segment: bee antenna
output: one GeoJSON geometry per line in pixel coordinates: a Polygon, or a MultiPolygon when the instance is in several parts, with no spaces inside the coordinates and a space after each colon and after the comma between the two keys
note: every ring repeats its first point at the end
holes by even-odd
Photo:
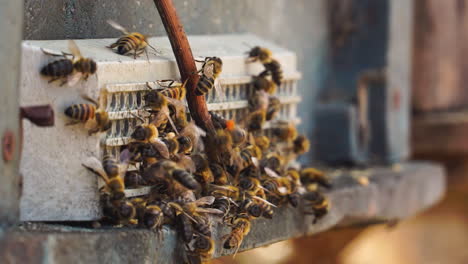
{"type": "Polygon", "coordinates": [[[244,41],[243,44],[248,47],[251,48],[253,48],[253,46],[252,46],[248,43],[244,41]]]}
{"type": "Polygon", "coordinates": [[[148,43],[150,42],[146,42],[148,46],[154,50],[155,52],[160,54],[161,52],[151,45],[148,43]]]}

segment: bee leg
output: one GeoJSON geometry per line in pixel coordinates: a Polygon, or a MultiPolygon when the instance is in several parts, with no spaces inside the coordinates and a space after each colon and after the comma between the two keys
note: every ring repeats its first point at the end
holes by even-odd
{"type": "Polygon", "coordinates": [[[146,55],[148,63],[150,62],[149,59],[148,52],[146,48],[145,47],[144,51],[146,55]]]}
{"type": "Polygon", "coordinates": [[[89,74],[85,74],[83,79],[85,80],[83,81],[87,81],[89,76],[89,74]]]}
{"type": "Polygon", "coordinates": [[[66,126],[75,125],[81,122],[82,121],[74,120],[72,121],[71,121],[65,124],[66,126]]]}
{"type": "Polygon", "coordinates": [[[58,78],[53,78],[48,81],[48,83],[51,83],[55,81],[60,79],[60,77],[56,77],[58,78]]]}
{"type": "Polygon", "coordinates": [[[96,133],[99,132],[100,128],[99,130],[99,127],[95,127],[97,128],[90,129],[88,132],[88,136],[91,136],[96,133]]]}
{"type": "Polygon", "coordinates": [[[86,100],[90,102],[96,106],[97,107],[99,106],[98,102],[94,100],[94,99],[85,94],[81,94],[81,97],[86,100]]]}
{"type": "Polygon", "coordinates": [[[60,84],[59,86],[62,86],[66,84],[67,82],[67,80],[65,79],[63,79],[60,84]]]}

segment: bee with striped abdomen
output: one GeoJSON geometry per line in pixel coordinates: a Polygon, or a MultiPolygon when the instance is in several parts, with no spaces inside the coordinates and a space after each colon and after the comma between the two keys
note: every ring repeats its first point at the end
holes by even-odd
{"type": "Polygon", "coordinates": [[[248,52],[248,63],[253,62],[259,61],[265,67],[265,71],[259,75],[264,75],[268,72],[271,73],[272,79],[274,83],[278,86],[280,86],[283,79],[283,72],[280,65],[278,61],[272,58],[272,52],[268,49],[257,46],[253,48],[248,52]]]}
{"type": "Polygon", "coordinates": [[[312,191],[305,193],[302,197],[303,205],[305,214],[312,214],[314,217],[313,223],[315,223],[321,218],[328,213],[330,206],[330,204],[328,200],[323,194],[318,191],[312,191]]]}
{"type": "Polygon", "coordinates": [[[121,37],[114,43],[107,47],[111,49],[117,48],[117,53],[121,55],[126,55],[132,53],[135,58],[145,52],[148,58],[147,47],[151,48],[157,53],[162,53],[149,44],[147,36],[137,32],[130,32],[126,29],[114,21],[109,20],[107,21],[114,29],[118,30],[125,35],[121,37]]]}
{"type": "Polygon", "coordinates": [[[250,231],[251,224],[250,219],[250,218],[247,214],[243,213],[238,215],[233,219],[232,224],[233,228],[231,232],[227,237],[223,245],[224,249],[229,249],[236,248],[236,250],[234,256],[236,255],[238,250],[241,245],[244,238],[250,231]]]}
{"type": "Polygon", "coordinates": [[[103,157],[102,163],[95,157],[88,157],[82,165],[90,171],[100,177],[104,181],[105,185],[100,189],[101,195],[107,196],[110,204],[116,213],[117,219],[113,219],[123,223],[132,225],[136,224],[136,209],[132,202],[125,201],[125,193],[124,191],[125,187],[123,175],[124,175],[128,167],[128,156],[122,152],[121,157],[122,163],[117,162],[113,157],[107,155],[103,157]]]}
{"type": "Polygon", "coordinates": [[[69,40],[68,44],[71,54],[66,53],[62,52],[62,54],[56,54],[41,50],[46,54],[54,56],[63,56],[64,58],[49,63],[42,68],[40,72],[42,76],[50,77],[49,83],[58,80],[62,80],[60,87],[66,83],[70,86],[72,86],[78,82],[81,79],[87,80],[89,76],[95,73],[97,69],[97,65],[95,61],[89,58],[82,57],[81,53],[75,42],[73,40],[69,40]],[[67,56],[73,56],[70,60],[67,56]]]}
{"type": "MultiPolygon", "coordinates": [[[[209,91],[215,86],[216,79],[218,78],[222,71],[222,64],[223,64],[221,59],[217,57],[207,57],[202,61],[195,60],[203,63],[202,68],[198,71],[201,72],[201,76],[198,82],[197,86],[195,90],[195,94],[199,96],[206,94],[209,91]]],[[[221,92],[222,91],[216,91],[221,92]]]]}
{"type": "Polygon", "coordinates": [[[188,78],[185,82],[181,83],[174,80],[159,80],[158,83],[161,87],[166,88],[160,91],[166,97],[178,100],[182,100],[185,98],[186,94],[186,87],[185,87],[188,80],[188,78]],[[169,82],[169,84],[163,86],[161,83],[164,82],[169,82]]]}
{"type": "Polygon", "coordinates": [[[83,98],[91,102],[93,104],[74,104],[66,108],[64,112],[66,116],[73,120],[66,125],[73,125],[82,122],[86,123],[85,127],[89,128],[88,133],[90,135],[98,132],[102,132],[108,130],[111,126],[111,122],[109,118],[108,113],[104,110],[100,108],[98,103],[89,97],[83,96],[83,98]]]}

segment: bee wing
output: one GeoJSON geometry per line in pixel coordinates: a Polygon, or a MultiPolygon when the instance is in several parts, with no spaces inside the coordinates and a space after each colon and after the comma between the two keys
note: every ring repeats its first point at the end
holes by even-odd
{"type": "Polygon", "coordinates": [[[280,176],[273,170],[267,167],[265,167],[264,170],[267,175],[273,178],[281,178],[281,176],[280,176]]]}
{"type": "Polygon", "coordinates": [[[224,212],[218,209],[212,208],[197,208],[196,211],[200,213],[217,214],[225,214],[224,212]]]}
{"type": "Polygon", "coordinates": [[[257,158],[255,157],[251,157],[252,162],[254,166],[258,168],[259,166],[259,162],[257,158]]]}
{"type": "Polygon", "coordinates": [[[105,173],[104,169],[100,160],[93,156],[89,157],[82,163],[82,167],[83,166],[90,171],[99,176],[106,182],[110,181],[109,180],[106,173],[105,173]]]}
{"type": "Polygon", "coordinates": [[[198,205],[210,205],[215,201],[215,197],[213,196],[204,196],[206,197],[202,197],[195,201],[193,202],[196,203],[198,205]]]}
{"type": "Polygon", "coordinates": [[[170,154],[167,146],[163,141],[158,138],[153,141],[155,142],[152,142],[153,146],[157,149],[163,158],[168,159],[170,158],[170,154]]]}
{"type": "Polygon", "coordinates": [[[97,123],[96,119],[92,118],[94,119],[90,119],[86,121],[84,125],[85,129],[90,130],[95,129],[97,127],[97,123]]]}
{"type": "Polygon", "coordinates": [[[177,164],[183,168],[187,169],[190,173],[192,173],[196,171],[196,169],[195,165],[193,161],[190,157],[183,154],[179,154],[178,156],[179,160],[178,159],[177,164]]]}
{"type": "Polygon", "coordinates": [[[278,191],[282,194],[284,195],[288,194],[288,191],[286,187],[280,186],[282,187],[278,187],[278,191]]]}
{"type": "Polygon", "coordinates": [[[260,197],[256,196],[252,196],[252,198],[260,201],[276,208],[277,206],[274,204],[260,197]]]}
{"type": "Polygon", "coordinates": [[[225,91],[222,85],[222,81],[218,79],[215,79],[214,87],[215,89],[216,96],[219,100],[220,101],[226,101],[226,98],[225,91]]]}
{"type": "Polygon", "coordinates": [[[124,34],[129,34],[129,31],[125,28],[116,22],[112,20],[107,20],[107,23],[115,29],[120,31],[124,34]]]}
{"type": "Polygon", "coordinates": [[[210,184],[210,188],[211,187],[216,190],[216,189],[221,190],[225,190],[230,192],[234,192],[236,191],[230,188],[225,186],[219,185],[210,184]]]}
{"type": "Polygon", "coordinates": [[[214,73],[214,64],[208,64],[210,65],[205,65],[203,68],[203,74],[207,76],[208,77],[213,77],[214,73]]]}
{"type": "Polygon", "coordinates": [[[69,40],[68,43],[68,47],[73,56],[77,57],[78,58],[82,57],[81,53],[79,49],[74,40],[69,40]]]}
{"type": "Polygon", "coordinates": [[[70,74],[67,78],[67,85],[71,87],[72,86],[76,85],[80,79],[81,79],[83,74],[81,72],[75,71],[74,73],[70,74]]]}
{"type": "Polygon", "coordinates": [[[154,46],[150,45],[149,41],[147,42],[146,42],[149,47],[155,52],[155,55],[161,55],[163,54],[168,52],[163,52],[163,49],[156,49],[154,46]]]}

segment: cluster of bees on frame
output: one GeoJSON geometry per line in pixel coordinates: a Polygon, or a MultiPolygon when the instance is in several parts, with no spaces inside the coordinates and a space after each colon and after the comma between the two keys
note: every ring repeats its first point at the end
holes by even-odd
{"type": "MultiPolygon", "coordinates": [[[[210,112],[215,131],[207,133],[195,125],[183,102],[186,92],[185,81],[161,80],[161,89],[154,89],[149,86],[144,98],[145,104],[140,114],[133,116],[142,121],[132,132],[130,142],[122,148],[119,157],[104,155],[102,160],[90,156],[82,165],[101,178],[105,184],[100,190],[100,200],[104,216],[99,225],[107,225],[159,229],[166,224],[174,227],[186,247],[187,263],[206,263],[215,251],[215,243],[212,237],[212,226],[216,223],[226,223],[232,230],[223,237],[222,247],[237,251],[251,227],[251,220],[262,217],[272,219],[276,207],[289,206],[301,208],[304,213],[313,215],[314,223],[329,211],[329,203],[322,190],[332,187],[330,181],[324,173],[314,168],[299,168],[290,166],[295,159],[309,150],[310,144],[306,136],[298,134],[294,124],[278,120],[268,137],[263,126],[275,117],[280,108],[280,100],[274,96],[277,86],[281,85],[283,77],[281,66],[268,49],[256,46],[247,51],[246,63],[261,63],[265,70],[252,78],[251,84],[255,89],[255,94],[249,98],[248,105],[250,114],[240,121],[226,120],[221,116],[210,112]],[[150,193],[137,197],[126,197],[125,189],[150,186],[150,193]]],[[[69,48],[72,53],[50,54],[63,57],[44,66],[40,73],[54,81],[72,85],[81,79],[85,80],[96,71],[96,63],[91,59],[82,57],[74,41],[69,41],[69,48]]],[[[91,103],[70,105],[64,112],[71,120],[71,124],[85,123],[90,135],[110,128],[109,115],[88,97],[91,103]]],[[[109,47],[119,54],[137,56],[146,51],[149,46],[146,36],[139,33],[132,33],[111,20],[110,25],[125,34],[109,47]]],[[[215,57],[208,57],[203,60],[199,71],[200,78],[195,91],[197,95],[204,95],[213,88],[222,70],[222,59],[215,57]]]]}

